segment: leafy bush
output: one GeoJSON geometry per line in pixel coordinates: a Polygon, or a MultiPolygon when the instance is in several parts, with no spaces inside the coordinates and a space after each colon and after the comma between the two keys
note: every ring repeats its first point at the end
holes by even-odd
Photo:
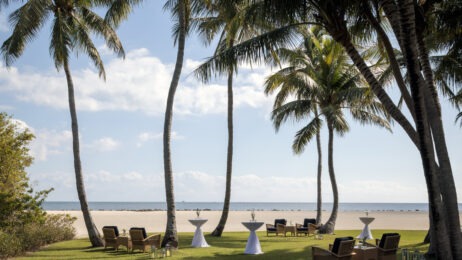
{"type": "Polygon", "coordinates": [[[0,231],[0,259],[7,259],[5,258],[16,256],[28,251],[33,251],[47,244],[74,238],[75,234],[75,230],[72,224],[77,219],[66,215],[46,215],[45,222],[35,223],[29,223],[21,227],[9,228],[8,231],[0,231]]]}

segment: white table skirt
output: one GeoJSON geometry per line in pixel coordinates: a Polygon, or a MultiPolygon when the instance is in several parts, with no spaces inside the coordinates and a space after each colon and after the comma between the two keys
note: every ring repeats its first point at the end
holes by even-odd
{"type": "Polygon", "coordinates": [[[201,229],[201,227],[206,221],[207,223],[207,219],[191,219],[189,220],[195,227],[196,225],[196,228],[192,242],[191,246],[194,247],[198,248],[199,247],[210,247],[205,239],[205,238],[201,229]]]}
{"type": "Polygon", "coordinates": [[[263,254],[258,237],[255,231],[259,228],[265,223],[262,222],[242,222],[242,223],[246,228],[250,230],[250,234],[247,241],[246,248],[244,252],[246,254],[263,254]]]}
{"type": "Polygon", "coordinates": [[[361,233],[356,237],[359,239],[373,239],[373,237],[370,230],[369,225],[375,218],[363,218],[363,217],[359,219],[365,224],[365,225],[361,233]]]}

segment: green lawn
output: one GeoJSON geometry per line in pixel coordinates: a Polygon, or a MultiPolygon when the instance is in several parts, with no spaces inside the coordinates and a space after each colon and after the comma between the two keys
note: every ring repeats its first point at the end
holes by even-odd
{"type": "MultiPolygon", "coordinates": [[[[180,249],[174,252],[172,259],[210,259],[214,258],[239,259],[311,259],[311,246],[316,246],[327,248],[329,243],[332,243],[335,237],[346,236],[351,236],[356,237],[360,232],[360,230],[340,231],[336,231],[336,235],[324,235],[324,240],[316,240],[312,237],[277,237],[273,236],[267,237],[265,232],[257,232],[264,255],[245,255],[243,254],[249,232],[227,232],[220,238],[213,237],[207,234],[205,235],[207,242],[212,246],[208,248],[191,248],[190,245],[194,233],[179,233],[180,249]]],[[[123,248],[117,252],[111,249],[104,250],[104,248],[90,248],[88,239],[77,239],[53,244],[37,252],[31,253],[24,257],[17,259],[25,259],[29,258],[40,259],[103,259],[107,258],[112,259],[149,259],[149,254],[136,251],[133,253],[127,253],[123,248]]],[[[426,250],[428,246],[421,243],[426,235],[426,231],[418,231],[374,230],[372,232],[374,237],[380,238],[382,233],[389,232],[396,232],[401,233],[400,248],[408,248],[417,249],[422,252],[426,250]]]]}

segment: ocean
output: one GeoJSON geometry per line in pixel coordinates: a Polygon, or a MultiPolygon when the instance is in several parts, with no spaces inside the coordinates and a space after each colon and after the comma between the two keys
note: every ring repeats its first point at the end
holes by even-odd
{"type": "MultiPolygon", "coordinates": [[[[428,203],[339,203],[339,211],[428,211],[428,203]]],[[[231,202],[230,206],[230,210],[237,211],[256,210],[291,211],[316,210],[316,203],[272,202],[231,202]]],[[[147,211],[166,210],[166,202],[88,202],[89,206],[91,210],[99,210],[103,211],[118,210],[143,211],[147,211]]],[[[222,210],[223,202],[176,202],[176,210],[194,210],[198,209],[205,210],[222,210]]],[[[45,210],[80,210],[80,206],[79,202],[59,201],[45,201],[42,205],[45,210]]],[[[323,203],[323,210],[330,211],[332,207],[332,203],[323,203]]],[[[459,211],[462,211],[462,204],[459,204],[459,211]]]]}

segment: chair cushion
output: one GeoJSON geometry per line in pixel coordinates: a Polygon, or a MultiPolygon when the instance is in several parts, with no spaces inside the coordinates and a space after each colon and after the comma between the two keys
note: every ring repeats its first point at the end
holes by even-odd
{"type": "Polygon", "coordinates": [[[268,226],[267,231],[276,231],[276,228],[269,227],[268,226]]]}
{"type": "Polygon", "coordinates": [[[338,251],[340,246],[340,242],[345,241],[352,240],[355,238],[351,237],[339,237],[334,240],[334,243],[332,249],[331,253],[332,252],[336,254],[338,254],[338,251]]]}
{"type": "Polygon", "coordinates": [[[304,227],[308,227],[308,225],[309,223],[314,224],[316,224],[316,219],[310,218],[305,218],[304,221],[303,227],[304,225],[304,227]]]}
{"type": "Polygon", "coordinates": [[[281,224],[286,225],[287,222],[286,219],[275,219],[275,224],[274,225],[276,228],[277,224],[281,224]]]}
{"type": "Polygon", "coordinates": [[[119,236],[119,232],[117,226],[104,226],[103,229],[107,228],[111,228],[114,229],[115,235],[117,238],[119,236]]]}
{"type": "Polygon", "coordinates": [[[296,229],[298,230],[296,231],[300,231],[298,232],[303,231],[308,231],[308,228],[306,227],[300,227],[296,229]]]}
{"type": "Polygon", "coordinates": [[[382,236],[381,240],[380,241],[379,246],[380,248],[384,248],[386,240],[387,237],[392,236],[399,236],[399,233],[384,233],[382,236]]]}
{"type": "Polygon", "coordinates": [[[147,238],[147,234],[145,228],[143,227],[144,228],[137,227],[133,227],[129,229],[132,230],[141,230],[143,235],[143,238],[147,238]]]}

